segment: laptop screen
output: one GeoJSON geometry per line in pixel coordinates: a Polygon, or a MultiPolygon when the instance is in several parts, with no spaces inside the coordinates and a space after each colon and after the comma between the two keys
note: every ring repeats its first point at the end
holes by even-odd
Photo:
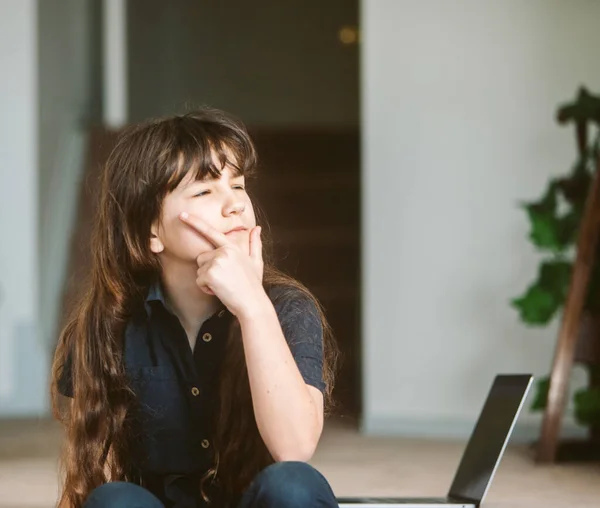
{"type": "Polygon", "coordinates": [[[498,375],[496,377],[464,453],[452,484],[449,496],[474,501],[478,503],[482,501],[507,443],[533,378],[529,375],[498,375]]]}

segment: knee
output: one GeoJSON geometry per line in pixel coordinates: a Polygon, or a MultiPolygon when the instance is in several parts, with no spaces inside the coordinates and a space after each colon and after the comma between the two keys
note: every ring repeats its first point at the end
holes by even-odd
{"type": "Polygon", "coordinates": [[[263,470],[255,479],[255,486],[257,493],[261,500],[260,506],[291,508],[322,507],[337,506],[336,500],[329,484],[322,474],[309,464],[302,462],[289,461],[272,464],[263,470]]]}
{"type": "Polygon", "coordinates": [[[135,484],[124,482],[111,482],[102,485],[94,489],[88,497],[84,504],[84,508],[164,508],[163,504],[149,491],[135,484]]]}

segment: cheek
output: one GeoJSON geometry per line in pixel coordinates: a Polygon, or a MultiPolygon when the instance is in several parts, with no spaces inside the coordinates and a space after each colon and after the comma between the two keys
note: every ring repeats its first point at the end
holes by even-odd
{"type": "MultiPolygon", "coordinates": [[[[202,253],[213,249],[213,245],[201,235],[179,219],[179,211],[175,209],[172,213],[164,217],[164,230],[163,234],[165,249],[178,257],[187,258],[194,258],[202,253]]],[[[191,209],[190,213],[195,213],[191,209]]]]}
{"type": "Polygon", "coordinates": [[[202,253],[213,249],[212,244],[201,235],[189,227],[184,224],[182,224],[179,229],[176,240],[180,249],[191,256],[195,257],[202,253]]]}
{"type": "Polygon", "coordinates": [[[245,215],[246,213],[246,222],[245,220],[247,226],[252,227],[256,226],[256,217],[253,205],[251,200],[248,197],[248,202],[247,200],[245,215]]]}

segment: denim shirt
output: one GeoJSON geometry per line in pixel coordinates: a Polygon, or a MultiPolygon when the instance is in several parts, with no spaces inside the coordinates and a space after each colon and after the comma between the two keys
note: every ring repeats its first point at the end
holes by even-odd
{"type": "MultiPolygon", "coordinates": [[[[234,317],[224,306],[202,324],[193,352],[178,318],[168,310],[161,286],[158,282],[150,287],[146,299],[129,320],[124,336],[124,358],[126,375],[137,400],[136,416],[132,420],[132,461],[143,485],[154,493],[168,507],[195,508],[203,505],[199,494],[199,479],[211,467],[213,455],[213,416],[218,400],[218,382],[221,362],[226,353],[225,344],[230,324],[234,317]]],[[[313,302],[297,290],[274,288],[268,293],[275,307],[284,335],[301,374],[306,383],[324,391],[325,387],[322,374],[323,360],[322,328],[318,312],[313,302]]],[[[71,362],[67,360],[58,384],[60,393],[72,398],[71,362]]]]}

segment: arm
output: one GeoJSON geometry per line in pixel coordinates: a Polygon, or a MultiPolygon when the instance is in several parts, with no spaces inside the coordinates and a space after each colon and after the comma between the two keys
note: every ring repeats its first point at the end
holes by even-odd
{"type": "Polygon", "coordinates": [[[251,314],[239,316],[256,421],[261,436],[274,459],[278,461],[287,461],[291,460],[308,461],[312,456],[318,443],[323,427],[323,395],[319,389],[306,383],[291,352],[274,306],[265,293],[265,299],[259,302],[251,314]]]}
{"type": "Polygon", "coordinates": [[[240,323],[254,411],[259,432],[273,458],[278,461],[291,460],[307,461],[314,454],[323,426],[323,397],[320,391],[305,382],[306,369],[299,369],[296,359],[304,355],[302,362],[306,367],[306,359],[312,357],[311,370],[314,374],[306,377],[316,385],[314,372],[317,371],[320,379],[322,367],[322,332],[319,319],[316,334],[314,325],[304,339],[315,339],[317,334],[319,341],[313,340],[306,355],[291,353],[288,341],[292,344],[298,339],[302,342],[302,333],[297,334],[292,318],[286,338],[276,311],[262,285],[263,271],[262,244],[260,237],[260,227],[255,227],[250,231],[248,251],[243,250],[224,235],[199,218],[182,211],[180,218],[214,245],[215,249],[201,253],[196,259],[198,265],[196,283],[206,294],[216,295],[238,319],[240,323]],[[315,346],[319,347],[317,354],[315,346]]]}

